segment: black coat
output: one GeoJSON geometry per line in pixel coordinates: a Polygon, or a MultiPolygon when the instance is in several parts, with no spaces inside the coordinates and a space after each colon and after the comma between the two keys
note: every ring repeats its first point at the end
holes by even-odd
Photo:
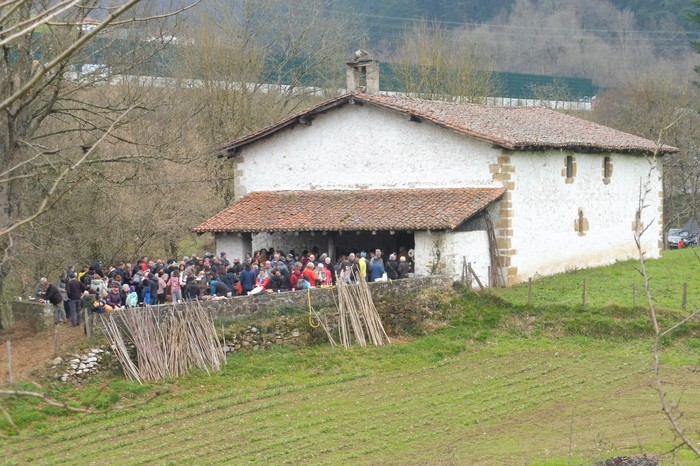
{"type": "Polygon", "coordinates": [[[49,302],[54,305],[62,304],[63,298],[58,287],[50,283],[41,298],[49,302]]]}

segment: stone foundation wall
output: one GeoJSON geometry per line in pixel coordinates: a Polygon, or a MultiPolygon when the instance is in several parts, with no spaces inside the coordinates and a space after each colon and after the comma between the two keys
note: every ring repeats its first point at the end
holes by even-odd
{"type": "Polygon", "coordinates": [[[35,331],[39,332],[53,327],[55,318],[55,307],[47,303],[39,303],[35,301],[23,301],[14,301],[11,306],[12,314],[12,321],[23,321],[28,322],[35,331]]]}
{"type": "MultiPolygon", "coordinates": [[[[310,324],[308,306],[310,301],[314,311],[325,317],[329,331],[338,344],[337,319],[337,291],[332,287],[293,292],[269,293],[200,302],[202,307],[212,314],[218,331],[224,335],[226,344],[230,351],[268,349],[275,345],[294,345],[301,346],[325,342],[329,339],[314,316],[310,324]]],[[[433,317],[429,302],[416,306],[416,297],[421,291],[430,289],[440,294],[452,289],[453,280],[446,276],[432,276],[382,283],[370,283],[369,287],[376,307],[388,335],[393,336],[408,333],[420,332],[424,321],[433,317]]],[[[41,304],[16,301],[12,305],[14,317],[32,321],[38,331],[53,324],[53,308],[41,304]]],[[[100,316],[92,314],[91,318],[93,333],[101,333],[100,316]]],[[[164,315],[175,306],[184,308],[184,304],[151,306],[164,315]]]]}

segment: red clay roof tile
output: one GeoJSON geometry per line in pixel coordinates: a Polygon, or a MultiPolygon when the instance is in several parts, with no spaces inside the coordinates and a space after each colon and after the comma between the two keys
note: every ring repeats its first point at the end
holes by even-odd
{"type": "Polygon", "coordinates": [[[454,229],[497,199],[505,192],[505,188],[461,188],[457,189],[426,189],[327,191],[283,191],[250,193],[195,228],[195,232],[253,232],[276,231],[286,232],[301,231],[404,230],[429,230],[454,229]]]}
{"type": "MultiPolygon", "coordinates": [[[[553,148],[577,150],[654,153],[657,147],[653,141],[542,107],[500,107],[466,103],[456,103],[386,95],[344,94],[255,132],[251,133],[217,149],[216,152],[231,155],[244,146],[271,135],[284,128],[295,125],[302,119],[309,118],[334,108],[339,108],[351,102],[365,103],[409,114],[466,135],[482,139],[511,150],[540,150],[553,148]]],[[[678,152],[677,148],[665,145],[659,148],[659,153],[678,152]]]]}

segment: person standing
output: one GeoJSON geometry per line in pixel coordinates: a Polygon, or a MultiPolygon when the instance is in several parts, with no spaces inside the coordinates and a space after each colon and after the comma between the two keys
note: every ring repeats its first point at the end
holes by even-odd
{"type": "Polygon", "coordinates": [[[165,304],[166,300],[166,296],[168,283],[168,275],[162,272],[158,274],[157,283],[157,303],[160,305],[165,304]]]}
{"type": "Polygon", "coordinates": [[[73,275],[68,282],[66,286],[66,290],[68,301],[68,307],[69,311],[68,315],[72,326],[76,326],[80,323],[82,307],[82,296],[85,291],[87,291],[87,287],[73,275]]]}
{"type": "Polygon", "coordinates": [[[375,256],[374,260],[370,263],[370,282],[374,282],[382,278],[385,271],[381,259],[375,256]]]}
{"type": "Polygon", "coordinates": [[[410,271],[410,265],[406,260],[405,256],[400,256],[399,260],[399,264],[397,272],[398,272],[398,279],[402,279],[407,278],[410,271]]]}
{"type": "Polygon", "coordinates": [[[167,283],[167,286],[170,287],[172,303],[177,303],[183,300],[182,291],[182,283],[180,277],[180,271],[178,270],[173,271],[171,276],[167,283]]]}
{"type": "Polygon", "coordinates": [[[65,317],[63,314],[63,298],[58,287],[49,283],[47,279],[42,277],[39,282],[40,289],[43,291],[40,296],[39,302],[49,303],[55,307],[55,323],[61,323],[65,321],[65,317]]]}

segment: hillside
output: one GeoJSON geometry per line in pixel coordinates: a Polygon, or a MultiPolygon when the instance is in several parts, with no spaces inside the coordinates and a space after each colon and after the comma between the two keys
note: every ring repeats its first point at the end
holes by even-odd
{"type": "MultiPolygon", "coordinates": [[[[500,292],[503,299],[458,290],[451,297],[427,293],[422,299],[450,312],[449,323],[435,332],[386,347],[346,350],[324,346],[233,354],[221,375],[194,375],[160,385],[142,386],[106,378],[74,390],[44,382],[51,395],[100,407],[122,400],[139,399],[158,389],[169,393],[140,408],[95,415],[69,415],[52,408],[34,409],[35,403],[13,402],[8,405],[23,433],[23,439],[0,441],[4,453],[1,464],[77,462],[143,464],[166,463],[368,464],[591,464],[611,457],[647,454],[669,464],[695,464],[687,450],[668,455],[674,441],[652,385],[650,330],[644,306],[630,307],[619,291],[638,276],[633,262],[573,273],[535,281],[540,298],[532,305],[521,304],[525,285],[500,292]],[[584,278],[592,280],[590,273],[607,286],[591,289],[586,308],[569,301],[584,278]],[[554,290],[546,299],[541,290],[554,290]]],[[[700,422],[698,404],[690,402],[700,396],[699,349],[700,324],[694,322],[668,341],[663,360],[663,375],[674,399],[683,393],[680,408],[684,425],[693,426],[700,422]]],[[[699,266],[693,250],[669,251],[663,259],[651,262],[655,292],[667,310],[662,311],[664,328],[685,314],[666,291],[665,277],[688,277],[689,305],[697,306],[700,277],[685,272],[699,266]]]]}

